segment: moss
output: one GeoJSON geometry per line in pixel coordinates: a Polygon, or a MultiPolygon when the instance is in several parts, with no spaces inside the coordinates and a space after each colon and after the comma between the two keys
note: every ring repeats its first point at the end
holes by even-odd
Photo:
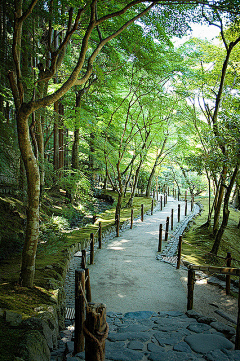
{"type": "Polygon", "coordinates": [[[10,361],[14,360],[15,352],[16,348],[15,346],[19,344],[20,338],[21,340],[22,331],[21,329],[11,328],[9,326],[3,319],[4,318],[0,317],[0,336],[1,344],[0,361],[10,361]]]}

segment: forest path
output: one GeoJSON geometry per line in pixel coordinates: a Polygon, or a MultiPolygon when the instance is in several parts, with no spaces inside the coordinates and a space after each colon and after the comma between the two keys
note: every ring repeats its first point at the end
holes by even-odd
{"type": "MultiPolygon", "coordinates": [[[[181,222],[185,219],[184,212],[185,202],[175,200],[171,197],[168,197],[168,201],[161,212],[159,205],[152,215],[145,215],[143,222],[139,219],[134,222],[133,229],[124,230],[119,236],[103,244],[103,248],[95,253],[94,265],[89,265],[92,294],[92,301],[104,303],[107,305],[107,311],[121,312],[123,313],[131,311],[160,311],[171,310],[186,311],[187,296],[186,291],[181,281],[179,271],[171,265],[163,262],[159,262],[156,258],[158,251],[159,226],[161,222],[165,230],[166,218],[171,216],[171,210],[174,209],[174,227],[173,231],[169,231],[169,239],[178,225],[177,218],[178,203],[181,205],[181,222]]],[[[163,241],[163,250],[167,242],[163,241]]],[[[163,232],[163,240],[165,236],[165,232],[163,232]]],[[[190,210],[190,203],[188,207],[190,210]]]]}

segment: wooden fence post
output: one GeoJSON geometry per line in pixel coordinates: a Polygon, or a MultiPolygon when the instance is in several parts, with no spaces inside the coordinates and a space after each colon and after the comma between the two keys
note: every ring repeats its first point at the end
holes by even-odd
{"type": "Polygon", "coordinates": [[[133,227],[133,209],[131,209],[131,216],[130,229],[134,228],[133,227]]]}
{"type": "Polygon", "coordinates": [[[180,199],[180,192],[178,190],[178,202],[180,199]]]}
{"type": "Polygon", "coordinates": [[[94,233],[91,233],[90,236],[90,241],[91,239],[90,244],[90,264],[92,265],[94,262],[94,233]]]}
{"type": "Polygon", "coordinates": [[[162,224],[160,224],[159,229],[159,239],[158,248],[158,252],[161,252],[162,250],[162,224]]]}
{"type": "Polygon", "coordinates": [[[74,350],[74,354],[84,351],[84,342],[83,323],[85,319],[85,302],[83,293],[85,292],[85,270],[79,270],[81,271],[76,270],[75,273],[75,329],[74,350]]]}
{"type": "Polygon", "coordinates": [[[166,198],[166,203],[167,205],[168,198],[168,194],[167,193],[165,194],[166,198]]]}
{"type": "Polygon", "coordinates": [[[163,201],[162,197],[163,199],[162,195],[160,200],[161,212],[163,208],[163,201]]]}
{"type": "Polygon", "coordinates": [[[193,197],[191,200],[191,212],[193,209],[193,197]]]}
{"type": "Polygon", "coordinates": [[[195,275],[195,271],[191,269],[189,269],[188,272],[188,295],[187,306],[187,310],[192,310],[193,308],[193,293],[194,289],[195,275]]]}
{"type": "Polygon", "coordinates": [[[119,215],[119,214],[117,214],[116,219],[116,236],[119,237],[120,220],[119,215]]]}
{"type": "Polygon", "coordinates": [[[143,216],[144,210],[144,206],[145,205],[141,204],[141,221],[143,222],[144,218],[144,214],[143,216]]]}
{"type": "Polygon", "coordinates": [[[152,199],[151,206],[151,215],[153,215],[153,213],[154,201],[152,199]]]}
{"type": "Polygon", "coordinates": [[[178,224],[180,221],[180,204],[178,204],[178,224]]]}
{"type": "Polygon", "coordinates": [[[171,230],[173,230],[173,217],[174,209],[171,209],[171,230]]]}
{"type": "Polygon", "coordinates": [[[89,269],[87,268],[85,268],[85,280],[86,296],[87,302],[91,302],[91,291],[90,280],[90,276],[89,269]]]}
{"type": "Polygon", "coordinates": [[[182,236],[179,236],[178,251],[177,266],[176,268],[179,269],[180,267],[181,258],[182,244],[182,236]]]}
{"type": "Polygon", "coordinates": [[[187,216],[187,199],[185,199],[185,216],[187,216]]]}
{"type": "Polygon", "coordinates": [[[165,192],[163,196],[164,204],[164,208],[166,204],[166,201],[165,192]]]}
{"type": "MultiPolygon", "coordinates": [[[[226,275],[226,295],[229,295],[230,293],[230,288],[231,280],[230,275],[226,275]]],[[[225,263],[227,263],[227,267],[231,267],[231,259],[232,261],[231,253],[229,252],[227,252],[227,256],[226,258],[227,262],[225,263]]]]}
{"type": "Polygon", "coordinates": [[[99,249],[103,248],[102,247],[102,222],[99,222],[99,228],[98,235],[99,249]]]}
{"type": "Polygon", "coordinates": [[[106,322],[106,306],[103,304],[95,303],[91,303],[87,305],[86,310],[85,333],[86,340],[85,341],[85,361],[97,361],[101,360],[101,361],[105,360],[105,341],[107,337],[108,331],[108,326],[106,322]],[[97,338],[98,342],[95,342],[97,338]]]}
{"type": "Polygon", "coordinates": [[[166,225],[165,238],[165,242],[169,241],[168,240],[169,226],[169,217],[167,217],[166,221],[166,225]]]}
{"type": "Polygon", "coordinates": [[[168,185],[167,192],[168,197],[170,193],[169,194],[170,190],[169,192],[169,187],[168,185]]]}
{"type": "Polygon", "coordinates": [[[82,255],[81,268],[84,269],[86,268],[86,250],[84,250],[86,249],[82,250],[82,255]]]}
{"type": "Polygon", "coordinates": [[[158,190],[156,190],[156,194],[157,198],[156,196],[158,202],[158,190]]]}
{"type": "Polygon", "coordinates": [[[239,286],[238,284],[239,288],[238,301],[238,309],[237,324],[236,331],[235,348],[236,350],[240,350],[240,276],[239,278],[239,286]]]}

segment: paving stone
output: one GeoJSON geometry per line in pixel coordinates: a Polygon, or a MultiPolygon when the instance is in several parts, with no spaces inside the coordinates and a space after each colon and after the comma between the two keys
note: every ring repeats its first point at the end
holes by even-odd
{"type": "Polygon", "coordinates": [[[147,346],[147,350],[150,352],[159,352],[164,350],[164,347],[160,346],[157,345],[151,342],[152,343],[148,343],[147,346]]]}
{"type": "Polygon", "coordinates": [[[218,331],[226,335],[227,336],[231,336],[235,335],[235,329],[232,327],[224,324],[220,322],[213,322],[209,325],[214,328],[218,331]]]}
{"type": "Polygon", "coordinates": [[[85,352],[84,351],[79,353],[78,353],[74,356],[78,358],[78,360],[85,360],[85,352]]]}
{"type": "Polygon", "coordinates": [[[139,311],[135,312],[129,312],[124,315],[124,319],[133,319],[140,320],[147,319],[153,316],[154,315],[158,315],[154,312],[148,311],[139,311]]]}
{"type": "Polygon", "coordinates": [[[127,348],[134,350],[138,350],[142,351],[144,347],[144,344],[142,342],[138,341],[130,341],[127,346],[127,348]]]}
{"type": "Polygon", "coordinates": [[[127,332],[123,333],[110,334],[107,338],[111,341],[123,341],[130,340],[128,341],[136,340],[144,342],[148,341],[151,337],[152,336],[148,333],[138,332],[127,332]]]}
{"type": "Polygon", "coordinates": [[[214,350],[233,349],[233,344],[228,340],[225,337],[214,334],[195,334],[187,336],[186,336],[185,340],[189,345],[193,351],[198,352],[196,353],[206,354],[214,350]]]}
{"type": "Polygon", "coordinates": [[[161,332],[157,332],[152,336],[154,336],[161,346],[168,345],[174,345],[178,343],[182,340],[182,334],[172,333],[161,332]]]}
{"type": "Polygon", "coordinates": [[[106,359],[110,360],[119,361],[141,361],[144,356],[144,354],[143,352],[139,352],[134,350],[128,349],[118,348],[120,349],[111,350],[110,352],[106,350],[105,357],[106,355],[106,359]]]}
{"type": "Polygon", "coordinates": [[[197,323],[195,324],[191,324],[187,327],[188,329],[189,330],[196,333],[201,333],[207,331],[209,331],[211,328],[212,327],[208,325],[203,323],[197,323]]]}
{"type": "Polygon", "coordinates": [[[189,345],[185,342],[183,341],[173,346],[173,349],[174,351],[183,352],[191,353],[191,349],[189,345]]]}
{"type": "MultiPolygon", "coordinates": [[[[197,357],[197,356],[183,352],[178,352],[170,351],[166,352],[162,351],[160,352],[156,352],[158,353],[153,352],[148,356],[148,360],[153,361],[196,361],[201,359],[197,357]]],[[[201,360],[203,360],[202,357],[201,360]]]]}
{"type": "Polygon", "coordinates": [[[130,332],[144,332],[149,331],[150,328],[146,326],[144,326],[140,324],[136,324],[134,325],[130,325],[126,327],[123,326],[118,328],[117,332],[121,333],[130,332]]]}

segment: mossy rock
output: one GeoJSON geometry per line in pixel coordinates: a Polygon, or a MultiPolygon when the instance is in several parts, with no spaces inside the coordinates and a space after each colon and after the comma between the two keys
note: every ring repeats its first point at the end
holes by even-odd
{"type": "Polygon", "coordinates": [[[24,360],[25,361],[49,361],[50,359],[50,351],[46,340],[40,332],[36,330],[34,330],[25,333],[20,343],[18,356],[24,360]]]}

